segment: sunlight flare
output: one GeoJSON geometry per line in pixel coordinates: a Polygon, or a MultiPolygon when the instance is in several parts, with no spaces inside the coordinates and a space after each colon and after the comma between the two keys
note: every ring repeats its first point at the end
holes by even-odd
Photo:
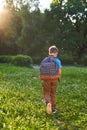
{"type": "Polygon", "coordinates": [[[4,8],[4,4],[3,0],[0,0],[0,12],[2,12],[4,8]]]}

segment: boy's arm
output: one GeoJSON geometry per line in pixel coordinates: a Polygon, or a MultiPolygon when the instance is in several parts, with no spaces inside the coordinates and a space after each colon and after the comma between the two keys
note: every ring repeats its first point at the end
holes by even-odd
{"type": "Polygon", "coordinates": [[[55,60],[58,68],[58,72],[59,80],[60,80],[62,72],[61,67],[62,69],[61,61],[60,60],[56,58],[55,60]]]}
{"type": "Polygon", "coordinates": [[[62,71],[60,67],[58,70],[59,80],[61,77],[62,71]]]}

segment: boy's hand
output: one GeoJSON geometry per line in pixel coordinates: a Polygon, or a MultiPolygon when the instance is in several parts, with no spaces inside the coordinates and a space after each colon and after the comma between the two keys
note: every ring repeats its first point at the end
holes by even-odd
{"type": "Polygon", "coordinates": [[[60,78],[58,78],[58,82],[60,82],[60,78]]]}

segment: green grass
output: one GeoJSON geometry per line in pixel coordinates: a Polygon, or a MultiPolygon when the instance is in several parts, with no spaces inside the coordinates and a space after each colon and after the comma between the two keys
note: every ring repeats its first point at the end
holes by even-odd
{"type": "Polygon", "coordinates": [[[45,106],[42,101],[43,97],[43,94],[41,82],[39,79],[39,73],[38,69],[31,69],[23,67],[16,67],[12,65],[4,64],[0,64],[0,130],[87,130],[87,68],[63,68],[62,71],[62,77],[60,83],[58,84],[57,95],[57,105],[58,113],[53,115],[47,115],[45,111],[45,106]]]}

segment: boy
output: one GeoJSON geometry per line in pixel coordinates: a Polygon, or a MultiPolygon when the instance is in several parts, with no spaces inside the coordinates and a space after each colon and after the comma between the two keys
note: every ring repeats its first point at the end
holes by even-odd
{"type": "Polygon", "coordinates": [[[49,49],[49,56],[48,57],[54,60],[55,63],[57,67],[56,73],[57,71],[57,75],[47,76],[45,77],[47,78],[42,78],[43,76],[41,78],[43,81],[43,90],[45,101],[47,105],[47,112],[48,114],[55,113],[57,112],[56,107],[56,92],[57,84],[61,77],[61,69],[62,65],[61,67],[61,61],[57,58],[58,52],[58,48],[55,46],[51,46],[49,49]]]}

